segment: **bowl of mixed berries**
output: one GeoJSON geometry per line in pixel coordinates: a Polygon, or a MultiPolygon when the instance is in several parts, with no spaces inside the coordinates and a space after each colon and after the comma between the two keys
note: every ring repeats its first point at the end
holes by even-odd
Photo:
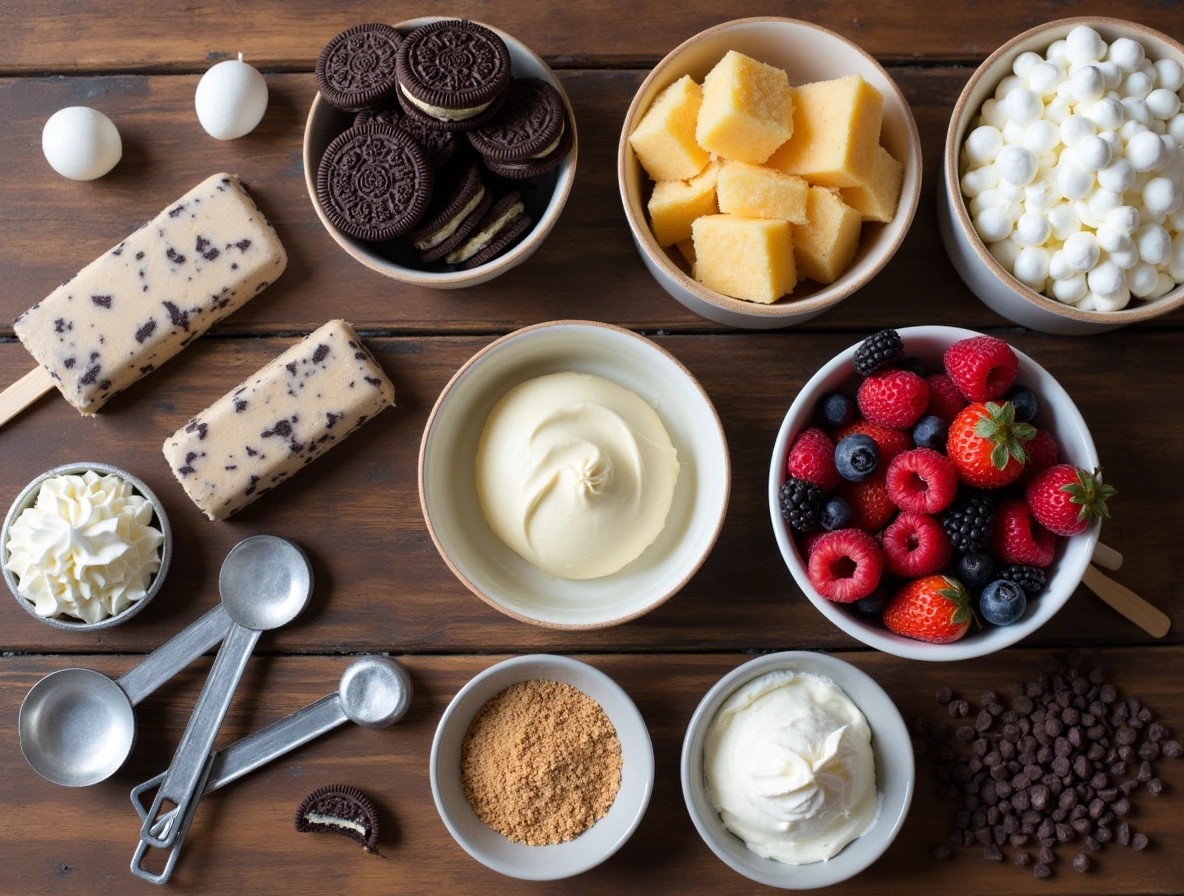
{"type": "Polygon", "coordinates": [[[868,645],[901,657],[940,661],[982,656],[1016,643],[1049,620],[1077,588],[1090,561],[1113,488],[1103,483],[1095,447],[1083,417],[1067,393],[1044,368],[1003,340],[960,328],[926,326],[882,331],[834,357],[804,386],[783,420],[770,465],[769,498],[775,536],[790,572],[811,602],[843,631],[868,645]]]}

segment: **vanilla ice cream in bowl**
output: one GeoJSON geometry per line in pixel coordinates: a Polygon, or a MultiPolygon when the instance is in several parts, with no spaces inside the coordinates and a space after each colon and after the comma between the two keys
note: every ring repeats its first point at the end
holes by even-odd
{"type": "Polygon", "coordinates": [[[698,832],[717,857],[741,874],[760,883],[785,889],[812,889],[844,881],[871,865],[890,845],[905,820],[913,793],[915,773],[909,733],[894,703],[873,679],[855,667],[830,655],[808,652],[784,652],[760,657],[738,667],[719,681],[700,702],[684,739],[681,768],[684,798],[698,832]]]}

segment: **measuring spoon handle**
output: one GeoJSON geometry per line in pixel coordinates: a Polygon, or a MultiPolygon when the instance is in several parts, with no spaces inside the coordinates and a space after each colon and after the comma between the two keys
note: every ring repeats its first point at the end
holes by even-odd
{"type": "Polygon", "coordinates": [[[125,693],[134,707],[159,688],[197,658],[211,649],[224,639],[233,622],[223,605],[219,604],[158,648],[118,679],[117,683],[125,693]]]}

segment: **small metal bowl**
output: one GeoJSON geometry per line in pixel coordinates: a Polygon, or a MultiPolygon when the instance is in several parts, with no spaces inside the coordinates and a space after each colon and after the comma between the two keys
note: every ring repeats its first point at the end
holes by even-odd
{"type": "Polygon", "coordinates": [[[103,463],[70,463],[46,471],[31,482],[22,490],[10,508],[0,531],[0,556],[4,579],[18,604],[37,620],[52,627],[69,631],[98,631],[119,625],[139,613],[160,591],[169,568],[173,552],[173,534],[164,508],[156,494],[139,478],[119,468],[103,463]],[[43,617],[36,613],[32,604],[20,595],[17,576],[6,567],[10,529],[22,512],[34,504],[43,483],[52,478],[64,475],[81,475],[88,471],[118,476],[131,484],[136,491],[150,502],[154,510],[155,522],[163,535],[160,558],[160,566],[143,598],[114,615],[95,623],[86,623],[61,616],[43,617]]]}

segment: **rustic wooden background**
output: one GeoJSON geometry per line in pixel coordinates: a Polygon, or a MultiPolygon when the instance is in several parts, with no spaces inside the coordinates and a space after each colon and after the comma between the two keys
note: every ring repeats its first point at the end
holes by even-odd
{"type": "MultiPolygon", "coordinates": [[[[79,459],[112,462],[144,478],[163,497],[180,549],[165,592],[131,624],[91,636],[66,635],[39,624],[4,597],[0,612],[0,894],[148,893],[126,870],[139,828],[126,792],[168,762],[205,672],[203,661],[139,707],[140,737],[132,760],[112,781],[82,790],[61,789],[38,778],[20,758],[15,724],[21,698],[40,675],[76,663],[116,675],[217,602],[216,573],[229,547],[246,535],[267,530],[300,541],[313,557],[319,591],[302,621],[262,642],[222,732],[223,744],[333,690],[352,653],[388,651],[407,661],[417,695],[410,715],[391,731],[341,730],[202,802],[172,888],[180,892],[317,893],[750,893],[760,888],[723,866],[696,836],[682,803],[676,762],[684,728],[701,694],[754,651],[795,648],[831,649],[879,677],[906,715],[939,714],[932,693],[945,683],[972,696],[1031,676],[1048,651],[1088,645],[1129,693],[1147,701],[1171,727],[1184,731],[1184,601],[1176,593],[1184,503],[1178,458],[1184,451],[1181,315],[1094,339],[1057,338],[1017,330],[982,306],[959,282],[941,250],[932,209],[949,110],[976,63],[1012,35],[1047,19],[1092,13],[1130,19],[1181,36],[1184,12],[1179,0],[1025,3],[688,0],[685,4],[458,0],[453,5],[297,0],[208,4],[53,0],[0,0],[0,359],[0,386],[16,380],[31,364],[6,322],[201,178],[224,168],[244,177],[292,256],[287,274],[259,299],[90,421],[50,397],[0,432],[0,506],[47,467],[79,459]],[[1177,629],[1155,643],[1084,591],[1025,645],[979,661],[934,667],[867,651],[828,624],[801,595],[781,562],[769,529],[765,491],[769,453],[780,419],[803,382],[835,352],[882,326],[959,324],[1005,335],[1056,375],[1081,407],[1119,496],[1104,538],[1128,558],[1119,578],[1173,615],[1177,629]],[[513,622],[472,597],[439,560],[420,518],[415,475],[419,438],[430,407],[451,373],[490,339],[526,324],[562,317],[601,319],[651,334],[699,376],[720,411],[731,447],[735,487],[726,525],[712,557],[680,596],[638,621],[602,632],[556,633],[513,622]],[[623,112],[648,69],[672,47],[711,24],[758,13],[809,19],[847,35],[880,58],[908,96],[921,129],[926,185],[914,226],[894,262],[862,292],[805,328],[770,334],[730,332],[688,313],[649,279],[631,243],[615,186],[615,153],[623,112]],[[397,286],[351,261],[320,228],[305,191],[299,149],[317,51],[334,33],[352,24],[442,12],[490,21],[524,40],[556,68],[575,106],[582,140],[577,184],[557,229],[532,261],[496,281],[461,294],[397,286]],[[577,653],[615,677],[637,702],[654,736],[658,775],[651,808],[633,840],[607,864],[572,882],[526,885],[490,873],[454,844],[434,811],[427,782],[428,749],[437,719],[458,687],[501,655],[541,650],[577,653]],[[177,488],[158,450],[165,436],[300,335],[338,314],[357,324],[398,386],[399,404],[305,474],[226,524],[209,524],[177,488]],[[202,70],[240,50],[268,75],[271,108],[254,134],[227,144],[207,138],[193,115],[193,91],[202,70]],[[73,103],[96,106],[118,123],[125,157],[113,173],[94,183],[72,183],[52,173],[39,151],[40,129],[53,110],[73,103]],[[290,817],[303,794],[326,783],[362,784],[383,806],[385,860],[368,857],[343,840],[296,835],[290,817]]],[[[1059,863],[1050,881],[981,861],[971,850],[942,865],[928,856],[948,830],[951,809],[938,801],[923,762],[910,821],[885,858],[841,892],[1167,893],[1184,891],[1184,852],[1177,847],[1184,763],[1164,762],[1165,796],[1137,796],[1132,822],[1153,840],[1144,854],[1108,847],[1085,877],[1059,863]]]]}

